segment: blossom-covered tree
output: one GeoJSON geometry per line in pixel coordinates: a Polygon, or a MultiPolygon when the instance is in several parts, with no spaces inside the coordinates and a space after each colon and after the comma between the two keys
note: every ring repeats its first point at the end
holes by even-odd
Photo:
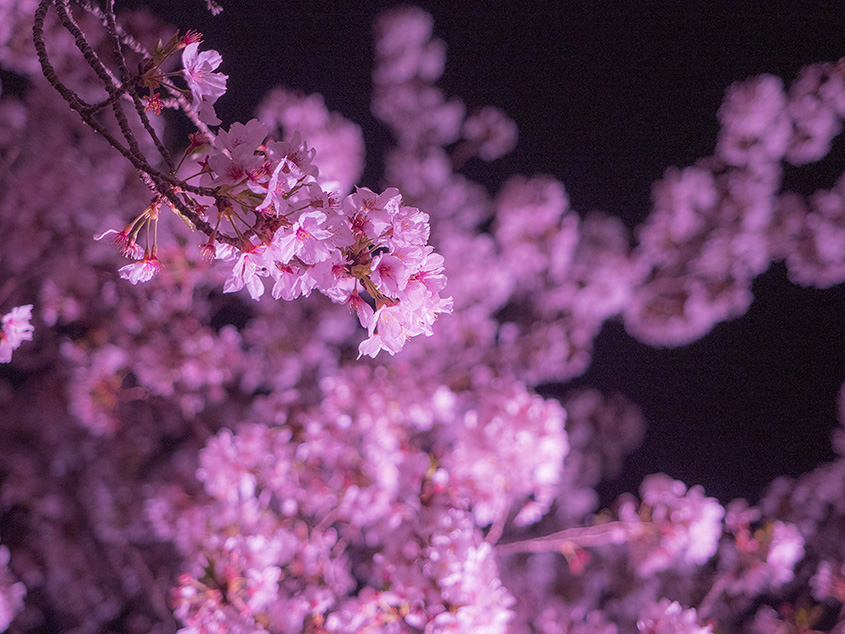
{"type": "MultiPolygon", "coordinates": [[[[658,178],[640,218],[581,212],[572,188],[550,175],[495,175],[518,145],[518,125],[500,104],[465,103],[455,92],[433,16],[417,7],[389,7],[373,21],[372,113],[390,135],[381,177],[363,157],[370,130],[331,110],[321,96],[273,87],[248,111],[229,117],[241,89],[233,50],[207,41],[203,24],[166,24],[190,17],[86,0],[0,1],[0,62],[8,88],[0,100],[0,537],[0,627],[15,632],[411,632],[674,633],[839,631],[844,627],[845,389],[830,459],[800,477],[776,479],[759,499],[718,499],[703,486],[650,468],[640,484],[615,498],[601,488],[618,477],[648,429],[641,409],[622,394],[606,394],[574,380],[588,372],[602,334],[615,327],[653,348],[686,346],[749,310],[760,275],[777,266],[797,285],[829,290],[824,301],[836,302],[845,279],[845,181],[838,164],[830,181],[797,178],[830,154],[845,117],[845,63],[833,61],[805,65],[792,76],[757,74],[728,86],[708,148],[658,178]]],[[[231,19],[266,20],[267,7],[244,3],[231,19]]],[[[282,20],[291,32],[328,17],[282,20]]],[[[845,318],[840,301],[833,325],[841,332],[845,318]]]]}

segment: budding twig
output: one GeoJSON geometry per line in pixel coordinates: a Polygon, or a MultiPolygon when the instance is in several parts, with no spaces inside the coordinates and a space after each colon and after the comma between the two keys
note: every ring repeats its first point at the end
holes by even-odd
{"type": "Polygon", "coordinates": [[[145,129],[153,141],[157,149],[167,164],[170,171],[175,173],[175,165],[169,152],[164,146],[152,126],[146,112],[144,105],[135,87],[136,78],[130,76],[121,47],[121,42],[117,30],[114,13],[114,0],[109,0],[106,6],[105,16],[107,24],[107,29],[112,39],[116,58],[121,74],[122,86],[128,86],[127,92],[135,105],[135,109],[145,129]]]}
{"type": "MultiPolygon", "coordinates": [[[[238,247],[239,242],[237,238],[214,232],[214,228],[178,197],[174,188],[197,195],[216,196],[216,189],[191,185],[179,179],[174,175],[163,172],[153,167],[143,154],[120,102],[124,93],[133,101],[141,119],[169,166],[173,170],[172,159],[153,131],[134,86],[134,79],[128,76],[121,51],[115,49],[125,81],[120,82],[106,68],[70,13],[68,0],[41,0],[34,16],[33,41],[44,76],[83,121],[139,170],[153,190],[164,197],[199,230],[218,241],[238,247]],[[55,8],[62,24],[73,36],[76,45],[89,65],[97,75],[109,95],[106,100],[93,104],[88,103],[60,80],[49,58],[44,37],[44,26],[47,13],[51,4],[55,8]],[[107,105],[111,105],[126,145],[115,138],[94,115],[107,105]]],[[[120,37],[113,16],[112,6],[110,2],[105,13],[101,13],[113,38],[120,37]]],[[[187,112],[191,111],[185,99],[177,95],[179,102],[187,112]]],[[[81,6],[88,8],[87,2],[81,6]]]]}

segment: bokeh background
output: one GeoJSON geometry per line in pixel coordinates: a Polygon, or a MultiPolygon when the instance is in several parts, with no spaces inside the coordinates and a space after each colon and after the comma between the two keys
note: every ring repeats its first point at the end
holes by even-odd
{"type": "MultiPolygon", "coordinates": [[[[520,136],[516,151],[494,163],[468,162],[464,173],[495,191],[510,174],[551,174],[564,182],[574,209],[582,214],[597,209],[620,217],[632,230],[649,214],[651,185],[670,166],[684,167],[713,152],[718,128],[716,113],[729,84],[764,72],[780,76],[787,85],[801,67],[816,61],[834,61],[845,55],[845,15],[839,2],[630,1],[621,3],[606,0],[595,2],[417,2],[435,18],[435,34],[448,44],[446,72],[440,83],[447,95],[462,97],[469,110],[490,104],[503,108],[518,124],[520,136]]],[[[586,374],[569,383],[539,386],[544,395],[563,395],[574,387],[590,386],[623,393],[642,409],[648,424],[644,445],[628,458],[623,475],[600,486],[605,503],[623,491],[634,491],[645,474],[663,471],[690,484],[697,483],[723,502],[738,496],[756,500],[768,482],[780,474],[798,475],[833,456],[829,439],[837,417],[837,395],[845,377],[845,287],[806,289],[789,283],[783,264],[776,264],[754,282],[755,303],[743,318],[721,324],[694,344],[672,349],[654,349],[629,337],[620,323],[608,322],[595,342],[594,361],[586,374]]],[[[224,55],[221,71],[230,75],[228,93],[216,105],[224,124],[248,119],[266,90],[277,85],[323,95],[327,106],[362,126],[367,144],[367,167],[361,185],[382,188],[382,154],[389,141],[388,133],[371,115],[372,24],[377,14],[395,2],[327,2],[277,3],[254,0],[223,0],[224,13],[212,17],[202,0],[133,2],[117,4],[119,8],[145,6],[181,28],[201,30],[207,45],[224,55]]],[[[840,137],[824,160],[798,169],[787,165],[783,187],[805,194],[831,186],[845,168],[845,144],[840,137]]]]}

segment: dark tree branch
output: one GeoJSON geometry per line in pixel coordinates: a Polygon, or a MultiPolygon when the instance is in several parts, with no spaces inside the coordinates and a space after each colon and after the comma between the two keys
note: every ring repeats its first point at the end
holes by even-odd
{"type": "MultiPolygon", "coordinates": [[[[54,5],[63,25],[73,36],[76,45],[89,65],[100,79],[110,96],[114,96],[119,86],[115,86],[111,75],[105,67],[79,27],[69,12],[69,0],[57,0],[54,5]]],[[[112,102],[112,108],[122,134],[128,145],[132,155],[143,161],[143,154],[131,129],[119,99],[115,98],[112,102]]]]}
{"type": "Polygon", "coordinates": [[[129,86],[127,93],[131,98],[135,106],[136,111],[145,129],[153,141],[157,149],[166,162],[170,172],[175,174],[175,165],[170,154],[158,137],[147,116],[145,107],[136,89],[136,78],[130,76],[121,47],[121,42],[118,34],[114,15],[113,0],[109,0],[105,14],[107,25],[107,29],[112,39],[117,62],[121,75],[122,86],[129,86]]]}
{"type": "MultiPolygon", "coordinates": [[[[142,153],[122,108],[121,97],[126,93],[143,112],[143,105],[134,88],[134,79],[129,77],[121,54],[117,55],[124,81],[118,82],[103,64],[70,14],[67,0],[41,0],[34,16],[33,40],[44,76],[88,126],[101,136],[147,178],[155,192],[168,200],[171,205],[198,230],[219,241],[240,248],[242,240],[218,232],[193,209],[186,204],[177,194],[177,190],[198,195],[217,197],[217,188],[192,186],[171,174],[165,173],[151,166],[142,153]],[[44,26],[47,13],[51,4],[55,8],[62,24],[73,36],[76,45],[89,65],[95,72],[109,94],[108,100],[94,104],[87,103],[61,81],[50,61],[44,37],[44,26]],[[110,103],[128,147],[115,138],[93,115],[110,103]]],[[[117,34],[117,27],[109,13],[112,7],[109,3],[109,8],[104,15],[112,38],[117,34]]],[[[145,128],[150,124],[144,113],[141,120],[146,119],[145,128]]],[[[190,111],[183,97],[180,103],[190,111]]],[[[158,146],[161,142],[154,136],[158,146]]]]}

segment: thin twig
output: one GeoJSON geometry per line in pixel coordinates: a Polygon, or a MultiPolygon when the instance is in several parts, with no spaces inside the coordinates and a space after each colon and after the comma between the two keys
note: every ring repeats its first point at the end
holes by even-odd
{"type": "MultiPolygon", "coordinates": [[[[106,68],[86,38],[84,34],[72,16],[69,9],[69,0],[57,0],[54,5],[63,25],[72,35],[76,45],[89,65],[100,79],[109,95],[113,95],[119,88],[120,84],[106,68]]],[[[119,99],[115,99],[112,104],[112,108],[119,126],[132,154],[143,161],[143,156],[137,141],[131,129],[119,99]]]]}
{"type": "Polygon", "coordinates": [[[568,546],[591,547],[621,542],[641,535],[653,529],[653,525],[649,523],[641,524],[619,521],[591,526],[566,529],[547,536],[521,541],[495,545],[496,554],[505,556],[518,553],[560,552],[568,546]]]}
{"type": "Polygon", "coordinates": [[[735,575],[732,570],[721,575],[712,586],[698,607],[698,613],[701,618],[705,618],[711,611],[716,601],[721,595],[730,581],[734,580],[735,575]]]}
{"type": "Polygon", "coordinates": [[[114,15],[113,0],[109,0],[105,14],[108,32],[112,38],[116,58],[121,74],[122,85],[128,85],[131,81],[131,86],[128,90],[128,94],[132,99],[137,113],[145,129],[152,139],[157,149],[166,162],[171,173],[175,173],[175,165],[170,154],[161,142],[151,124],[142,101],[135,88],[136,81],[134,77],[131,79],[121,47],[121,42],[118,34],[114,15]]]}
{"type": "MultiPolygon", "coordinates": [[[[168,89],[174,97],[176,103],[186,116],[188,116],[196,127],[210,139],[214,139],[215,135],[205,123],[200,120],[195,111],[181,93],[174,93],[168,89]]],[[[141,56],[143,61],[151,60],[152,56],[149,51],[130,35],[128,34],[117,23],[116,32],[120,37],[122,42],[132,50],[141,56]]],[[[84,8],[89,11],[97,17],[106,25],[106,15],[101,9],[88,0],[80,0],[84,8]]],[[[109,100],[96,105],[101,107],[106,104],[109,100]]]]}
{"type": "MultiPolygon", "coordinates": [[[[146,48],[119,25],[120,24],[116,24],[116,31],[120,39],[121,43],[134,52],[142,57],[144,62],[152,58],[152,57],[146,48]]],[[[103,26],[107,26],[107,19],[105,13],[95,4],[88,0],[77,0],[84,9],[96,17],[100,19],[103,26]]]]}
{"type": "MultiPolygon", "coordinates": [[[[166,198],[196,229],[221,242],[240,248],[241,244],[239,239],[220,233],[178,197],[174,188],[198,195],[215,197],[218,191],[214,188],[193,186],[153,167],[141,153],[121,106],[119,97],[126,90],[103,65],[68,12],[68,0],[40,0],[35,16],[33,31],[33,41],[44,76],[86,124],[103,138],[153,183],[155,191],[166,198]],[[77,47],[100,79],[109,94],[107,102],[111,103],[122,132],[129,147],[122,145],[94,116],[100,104],[88,104],[60,80],[49,59],[44,38],[44,26],[47,12],[51,4],[55,7],[63,25],[74,37],[77,47]]],[[[190,109],[182,97],[182,102],[190,109]]]]}
{"type": "Polygon", "coordinates": [[[504,512],[500,512],[499,516],[492,525],[485,539],[487,543],[495,545],[497,543],[503,532],[507,517],[506,511],[504,512]]]}

